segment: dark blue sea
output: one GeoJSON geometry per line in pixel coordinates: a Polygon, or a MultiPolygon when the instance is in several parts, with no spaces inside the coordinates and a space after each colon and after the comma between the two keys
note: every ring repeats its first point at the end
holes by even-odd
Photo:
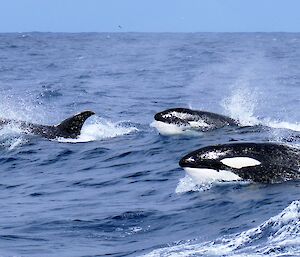
{"type": "Polygon", "coordinates": [[[196,185],[179,166],[178,162],[183,155],[206,145],[225,143],[232,140],[257,142],[270,141],[287,143],[297,147],[300,141],[296,136],[300,134],[300,34],[278,33],[191,33],[187,34],[99,33],[60,34],[52,33],[15,33],[0,35],[0,117],[50,125],[57,124],[66,118],[84,110],[93,110],[97,114],[88,119],[78,139],[61,139],[50,140],[25,133],[20,128],[8,125],[0,129],[0,256],[47,256],[51,257],[122,256],[300,256],[300,182],[289,182],[277,184],[239,183],[196,185]],[[239,120],[242,125],[264,124],[271,129],[262,132],[255,131],[246,133],[221,129],[194,136],[161,136],[151,125],[155,113],[172,107],[185,107],[219,113],[239,120]]]}

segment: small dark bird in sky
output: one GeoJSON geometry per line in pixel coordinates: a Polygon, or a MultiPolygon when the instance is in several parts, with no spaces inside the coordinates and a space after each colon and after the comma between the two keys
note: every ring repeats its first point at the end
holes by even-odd
{"type": "Polygon", "coordinates": [[[117,28],[122,29],[122,26],[120,25],[117,26],[119,27],[117,28]]]}

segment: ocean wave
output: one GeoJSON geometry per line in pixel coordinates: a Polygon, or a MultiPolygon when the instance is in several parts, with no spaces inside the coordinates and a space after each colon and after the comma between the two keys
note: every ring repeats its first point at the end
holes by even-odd
{"type": "Polygon", "coordinates": [[[151,257],[200,256],[222,256],[226,257],[249,256],[300,256],[300,201],[293,201],[289,206],[280,213],[263,223],[259,226],[241,233],[223,237],[213,241],[196,244],[190,244],[189,242],[156,250],[143,256],[151,257]]]}

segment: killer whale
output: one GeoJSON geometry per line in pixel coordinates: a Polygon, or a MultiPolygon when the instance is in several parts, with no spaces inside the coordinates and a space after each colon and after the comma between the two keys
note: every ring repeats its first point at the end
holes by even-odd
{"type": "Polygon", "coordinates": [[[48,139],[53,139],[61,137],[66,138],[76,138],[80,135],[81,129],[86,119],[95,114],[94,112],[88,110],[77,114],[64,120],[58,125],[43,125],[31,123],[24,121],[5,119],[0,119],[0,128],[9,124],[20,127],[25,133],[30,134],[38,135],[44,137],[48,139]]]}
{"type": "Polygon", "coordinates": [[[249,180],[254,182],[267,183],[277,183],[292,180],[300,180],[300,149],[281,144],[273,143],[230,143],[203,147],[184,156],[178,164],[198,183],[217,181],[228,181],[249,180]]]}
{"type": "Polygon", "coordinates": [[[227,126],[238,126],[238,122],[231,118],[226,116],[210,112],[204,111],[194,110],[186,108],[171,108],[155,114],[153,126],[158,130],[160,134],[164,135],[179,134],[187,130],[192,131],[204,132],[227,126]]]}

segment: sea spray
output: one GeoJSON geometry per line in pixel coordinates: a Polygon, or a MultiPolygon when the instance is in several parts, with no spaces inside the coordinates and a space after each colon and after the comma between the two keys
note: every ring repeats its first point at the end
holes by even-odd
{"type": "Polygon", "coordinates": [[[252,91],[246,87],[239,87],[235,89],[234,90],[232,95],[228,97],[223,100],[222,105],[225,110],[226,114],[227,114],[232,118],[239,121],[239,123],[243,126],[250,126],[259,124],[259,119],[255,116],[255,112],[257,105],[257,93],[256,93],[252,91]]]}

